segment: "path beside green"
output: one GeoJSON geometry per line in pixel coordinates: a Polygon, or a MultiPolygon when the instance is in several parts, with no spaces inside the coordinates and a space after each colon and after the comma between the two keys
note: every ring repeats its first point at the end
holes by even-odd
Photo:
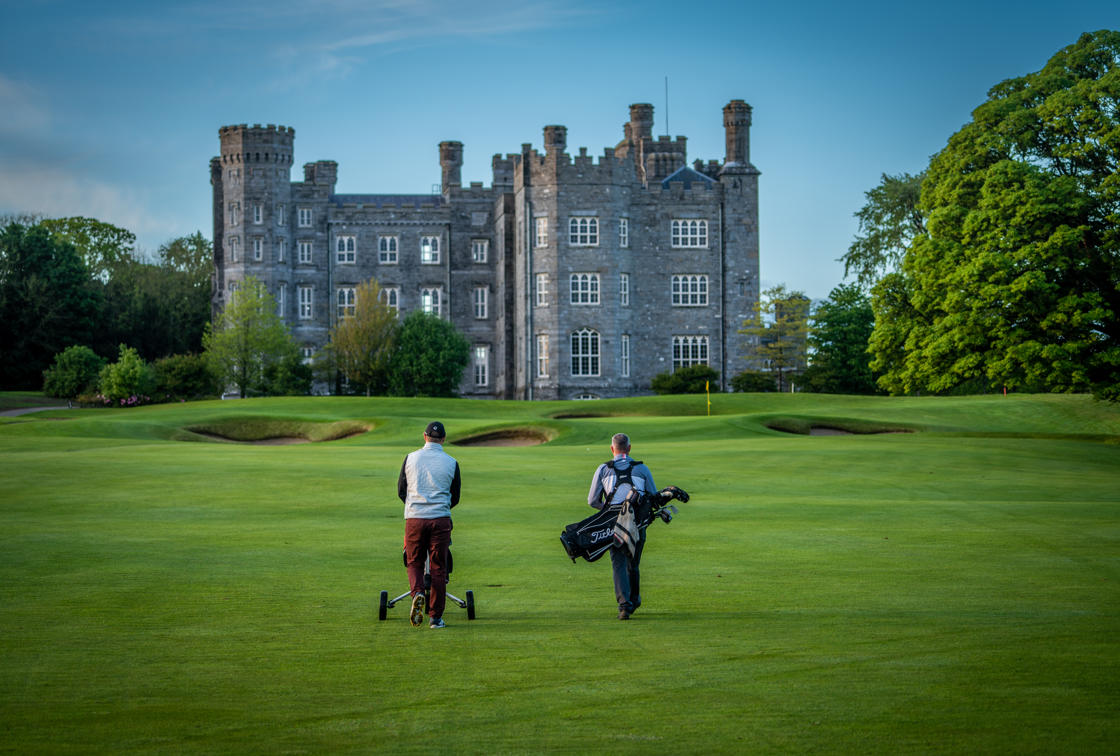
{"type": "Polygon", "coordinates": [[[1070,396],[899,399],[794,395],[720,395],[706,417],[702,396],[574,403],[330,398],[210,402],[119,410],[50,411],[0,420],[0,718],[4,747],[15,752],[585,752],[638,753],[851,752],[856,753],[1107,752],[1120,737],[1120,408],[1070,396]],[[394,486],[401,461],[433,417],[444,420],[451,438],[529,426],[553,440],[531,447],[447,447],[464,467],[464,502],[455,512],[453,594],[474,590],[478,619],[449,606],[446,631],[410,628],[403,603],[377,621],[376,594],[407,588],[400,556],[402,521],[394,486]],[[586,484],[616,430],[627,431],[660,485],[678,484],[694,496],[671,525],[653,524],[643,565],[643,607],[629,623],[617,622],[607,564],[569,563],[557,538],[563,526],[586,515],[586,484]],[[232,422],[256,428],[273,421],[288,430],[358,422],[373,430],[341,440],[285,447],[193,441],[186,427],[232,422]],[[766,427],[777,417],[805,426],[899,425],[913,433],[817,437],[779,433],[766,427]]]}

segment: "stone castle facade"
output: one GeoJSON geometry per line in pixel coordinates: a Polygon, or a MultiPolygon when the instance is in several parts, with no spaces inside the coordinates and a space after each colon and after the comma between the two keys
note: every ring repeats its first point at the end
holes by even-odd
{"type": "Polygon", "coordinates": [[[686,163],[686,137],[652,136],[653,106],[632,104],[623,140],[594,160],[584,149],[568,154],[565,126],[544,126],[544,153],[523,144],[520,152],[493,156],[491,186],[461,184],[462,143],[440,142],[441,192],[428,195],[336,194],[337,162],[324,160],[303,165],[303,181],[292,182],[294,129],[281,126],[225,126],[219,130],[221,154],[210,162],[214,220],[215,308],[221,308],[242,279],[252,276],[262,281],[277,300],[279,312],[308,357],[327,342],[331,325],[353,312],[355,286],[376,277],[386,301],[404,313],[421,307],[451,321],[472,345],[472,363],[462,378],[460,395],[483,398],[550,399],[603,398],[647,393],[654,375],[701,362],[719,371],[722,387],[746,366],[741,324],[752,313],[759,295],[758,172],[749,159],[750,106],[735,99],[723,108],[726,147],[724,161],[686,163]]]}

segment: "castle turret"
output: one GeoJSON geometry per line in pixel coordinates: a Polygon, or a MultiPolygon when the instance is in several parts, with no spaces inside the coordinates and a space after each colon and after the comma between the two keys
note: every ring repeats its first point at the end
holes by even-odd
{"type": "Polygon", "coordinates": [[[447,192],[452,187],[461,188],[461,169],[463,158],[463,144],[458,141],[445,141],[439,143],[439,150],[441,170],[441,187],[443,192],[447,192]]]}
{"type": "Polygon", "coordinates": [[[630,119],[628,133],[630,141],[635,144],[644,139],[648,140],[652,138],[653,122],[653,105],[646,103],[630,104],[630,119]]]}
{"type": "Polygon", "coordinates": [[[752,108],[742,100],[732,100],[723,108],[723,116],[725,132],[725,166],[737,165],[745,168],[750,166],[749,142],[752,108]]]}

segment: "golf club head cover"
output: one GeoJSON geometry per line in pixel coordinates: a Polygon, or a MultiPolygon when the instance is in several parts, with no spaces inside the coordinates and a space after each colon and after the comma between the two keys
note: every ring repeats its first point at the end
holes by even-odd
{"type": "Polygon", "coordinates": [[[683,503],[688,502],[690,497],[687,492],[680,488],[675,486],[668,486],[660,492],[663,498],[667,501],[674,498],[679,500],[683,503]]]}

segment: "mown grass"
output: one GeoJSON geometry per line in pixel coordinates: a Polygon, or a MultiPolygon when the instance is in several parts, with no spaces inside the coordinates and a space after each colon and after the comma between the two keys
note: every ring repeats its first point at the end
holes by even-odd
{"type": "Polygon", "coordinates": [[[714,397],[711,418],[700,397],[539,403],[339,398],[245,400],[114,410],[60,411],[0,420],[0,733],[11,752],[597,752],[1100,753],[1115,749],[1120,686],[1120,409],[1081,397],[883,398],[739,395],[714,397]],[[396,475],[428,419],[444,420],[452,441],[515,427],[544,428],[553,440],[534,447],[447,446],[464,468],[464,501],[455,513],[453,594],[474,590],[478,620],[450,606],[446,631],[410,628],[403,604],[377,621],[377,593],[405,591],[396,475]],[[643,565],[643,607],[628,624],[616,621],[607,563],[570,563],[556,538],[564,525],[584,516],[587,483],[615,431],[627,431],[660,485],[680,484],[694,496],[671,525],[653,524],[643,565]],[[331,442],[279,447],[179,442],[188,427],[294,427],[360,424],[373,431],[331,442]],[[901,427],[913,433],[816,437],[777,432],[766,425],[778,417],[803,427],[901,427]]]}

